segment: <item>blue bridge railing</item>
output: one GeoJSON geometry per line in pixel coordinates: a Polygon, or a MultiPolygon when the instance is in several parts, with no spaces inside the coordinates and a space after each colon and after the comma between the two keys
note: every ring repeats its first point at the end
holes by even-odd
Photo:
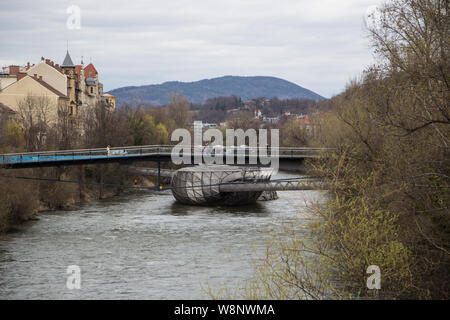
{"type": "MultiPolygon", "coordinates": [[[[5,166],[17,164],[28,164],[51,163],[65,162],[72,161],[72,162],[94,160],[124,160],[133,158],[158,155],[161,156],[170,157],[174,145],[148,145],[146,146],[139,146],[112,148],[83,149],[75,150],[51,151],[20,153],[0,154],[0,166],[5,166]]],[[[277,154],[283,158],[301,158],[316,157],[326,149],[320,148],[278,148],[278,152],[273,153],[270,148],[264,149],[259,148],[241,147],[226,148],[217,146],[212,147],[198,146],[190,147],[189,155],[204,154],[206,153],[214,155],[243,154],[246,156],[256,156],[261,155],[264,150],[264,156],[274,156],[277,154]]]]}

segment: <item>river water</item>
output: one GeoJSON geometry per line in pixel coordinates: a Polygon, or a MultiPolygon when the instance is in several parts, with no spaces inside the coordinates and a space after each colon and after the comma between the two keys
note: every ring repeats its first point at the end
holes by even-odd
{"type": "MultiPolygon", "coordinates": [[[[209,299],[205,291],[208,285],[214,288],[225,286],[233,288],[253,276],[253,260],[263,256],[268,230],[281,224],[300,218],[306,223],[310,216],[306,208],[309,202],[320,199],[324,193],[317,191],[299,191],[279,192],[279,199],[244,207],[199,207],[177,204],[169,192],[146,192],[130,194],[82,205],[72,210],[41,213],[38,221],[29,221],[19,229],[0,240],[0,299],[209,299]],[[68,290],[66,286],[68,265],[78,265],[81,270],[81,289],[68,290]]],[[[284,172],[283,177],[292,176],[284,172]]]]}

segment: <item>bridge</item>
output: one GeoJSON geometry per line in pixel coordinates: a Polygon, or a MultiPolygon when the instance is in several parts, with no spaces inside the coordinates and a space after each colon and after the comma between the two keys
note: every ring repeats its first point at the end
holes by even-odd
{"type": "MultiPolygon", "coordinates": [[[[163,162],[171,161],[171,157],[174,146],[164,145],[150,145],[146,146],[140,146],[111,148],[108,153],[107,148],[55,151],[50,151],[22,153],[0,154],[0,168],[14,169],[78,165],[104,163],[121,163],[130,164],[134,162],[145,161],[163,162]]],[[[216,158],[223,157],[223,163],[226,163],[226,157],[232,157],[236,164],[239,156],[245,160],[245,164],[260,164],[262,159],[269,159],[276,156],[280,159],[293,160],[301,160],[318,157],[321,152],[326,149],[320,148],[278,148],[278,156],[269,149],[253,148],[248,147],[244,149],[234,148],[220,152],[206,150],[206,147],[190,147],[187,152],[192,164],[196,164],[199,159],[203,159],[203,156],[208,155],[216,158]]],[[[187,156],[181,152],[180,156],[187,156]]]]}
{"type": "MultiPolygon", "coordinates": [[[[11,169],[17,169],[43,167],[51,167],[107,163],[120,163],[129,165],[134,162],[147,161],[157,162],[157,168],[140,168],[141,173],[157,176],[157,187],[147,189],[161,190],[171,189],[174,194],[179,193],[180,186],[162,187],[161,182],[161,177],[173,177],[174,171],[161,169],[161,162],[167,162],[172,160],[172,153],[174,146],[160,145],[150,145],[148,146],[141,146],[114,148],[105,148],[24,153],[0,154],[0,168],[11,169]]],[[[301,161],[307,158],[316,158],[326,149],[314,148],[280,148],[276,150],[244,147],[222,149],[217,153],[217,149],[197,146],[181,149],[177,156],[183,156],[192,162],[186,165],[202,163],[205,156],[221,160],[226,164],[231,157],[234,164],[270,164],[270,160],[277,156],[279,160],[301,161]]],[[[215,192],[222,194],[232,193],[233,195],[248,193],[256,194],[263,191],[316,190],[324,187],[320,182],[295,178],[272,181],[261,181],[257,178],[243,181],[234,181],[225,183],[194,185],[183,187],[192,189],[194,193],[205,188],[215,187],[215,192]]],[[[59,179],[46,179],[57,182],[84,183],[80,181],[63,181],[59,179]]],[[[14,177],[19,179],[42,180],[42,178],[22,177],[14,177]]],[[[228,166],[218,166],[223,169],[228,166]]],[[[129,188],[134,186],[121,186],[129,188]]]]}

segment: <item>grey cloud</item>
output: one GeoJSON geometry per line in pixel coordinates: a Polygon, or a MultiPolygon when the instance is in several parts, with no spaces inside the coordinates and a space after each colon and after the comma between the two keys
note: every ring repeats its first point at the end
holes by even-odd
{"type": "Polygon", "coordinates": [[[23,0],[4,4],[0,15],[0,64],[37,62],[42,55],[60,63],[64,57],[67,39],[72,57],[77,64],[83,55],[86,63],[92,57],[106,90],[128,85],[140,85],[174,80],[191,81],[225,75],[267,75],[281,77],[326,96],[338,93],[349,79],[357,74],[372,60],[367,41],[363,37],[363,18],[366,8],[382,0],[321,1],[291,0],[270,1],[266,0],[231,0],[219,2],[206,0],[100,1],[81,0],[72,2],[52,0],[39,1],[23,0]],[[67,30],[66,25],[66,9],[71,3],[81,7],[81,30],[67,30]]]}

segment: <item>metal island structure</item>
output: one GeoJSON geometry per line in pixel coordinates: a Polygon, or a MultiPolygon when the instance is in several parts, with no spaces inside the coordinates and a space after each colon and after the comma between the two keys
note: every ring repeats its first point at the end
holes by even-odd
{"type": "Polygon", "coordinates": [[[234,191],[230,188],[228,192],[224,192],[224,186],[233,184],[233,185],[264,182],[270,181],[273,171],[271,167],[249,167],[222,165],[200,165],[192,167],[187,167],[177,170],[172,177],[171,187],[173,195],[178,202],[186,204],[199,205],[239,205],[248,204],[256,202],[264,190],[234,191]]]}

